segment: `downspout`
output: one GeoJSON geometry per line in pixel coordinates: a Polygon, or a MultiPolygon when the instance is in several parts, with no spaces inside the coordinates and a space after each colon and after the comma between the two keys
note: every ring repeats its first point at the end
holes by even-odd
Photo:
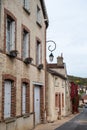
{"type": "MultiPolygon", "coordinates": [[[[0,30],[1,28],[1,0],[0,1],[0,30]]],[[[1,30],[0,33],[1,35],[1,30]]]]}
{"type": "MultiPolygon", "coordinates": [[[[0,1],[0,31],[1,29],[1,0],[0,1]]],[[[0,45],[1,43],[1,30],[0,32],[0,45]]]]}
{"type": "Polygon", "coordinates": [[[46,106],[46,86],[47,88],[46,83],[47,85],[46,80],[46,74],[47,70],[46,59],[46,26],[45,29],[45,49],[44,47],[45,53],[45,97],[44,95],[45,99],[45,105],[44,118],[44,123],[46,123],[46,111],[47,113],[46,106]]]}

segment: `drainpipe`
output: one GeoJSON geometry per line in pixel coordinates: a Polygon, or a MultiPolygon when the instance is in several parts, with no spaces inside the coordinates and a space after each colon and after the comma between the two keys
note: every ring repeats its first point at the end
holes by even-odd
{"type": "Polygon", "coordinates": [[[47,109],[46,104],[46,87],[47,89],[46,83],[47,85],[46,80],[46,75],[47,69],[46,56],[46,27],[45,29],[45,49],[44,47],[45,51],[45,92],[44,96],[45,100],[45,104],[44,117],[44,123],[48,122],[47,121],[46,119],[47,117],[47,113],[46,115],[47,111],[46,107],[47,109]]]}
{"type": "Polygon", "coordinates": [[[1,0],[0,1],[0,29],[1,27],[1,0]]]}
{"type": "MultiPolygon", "coordinates": [[[[1,0],[0,1],[0,31],[1,29],[1,0]]],[[[1,30],[0,32],[0,43],[1,41],[1,30]]]]}

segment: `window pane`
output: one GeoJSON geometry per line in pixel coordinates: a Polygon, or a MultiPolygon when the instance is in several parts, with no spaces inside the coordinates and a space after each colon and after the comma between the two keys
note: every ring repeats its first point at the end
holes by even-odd
{"type": "Polygon", "coordinates": [[[9,53],[10,50],[10,46],[11,38],[11,21],[8,19],[7,18],[6,25],[6,49],[9,53]]]}
{"type": "Polygon", "coordinates": [[[22,113],[25,114],[26,112],[26,84],[23,84],[22,87],[22,113]]]}
{"type": "Polygon", "coordinates": [[[23,34],[23,57],[24,59],[28,57],[29,57],[29,33],[25,32],[23,34]]]}
{"type": "Polygon", "coordinates": [[[37,43],[37,58],[36,56],[37,60],[37,65],[41,64],[41,45],[38,41],[37,43]]]}
{"type": "Polygon", "coordinates": [[[15,50],[15,23],[14,20],[11,24],[11,39],[10,46],[10,50],[15,50]]]}
{"type": "Polygon", "coordinates": [[[37,22],[41,24],[41,11],[39,7],[37,5],[37,22]]]}
{"type": "Polygon", "coordinates": [[[9,18],[7,18],[6,23],[6,51],[9,52],[12,50],[15,50],[15,21],[13,21],[9,18]]]}
{"type": "Polygon", "coordinates": [[[29,0],[24,0],[24,6],[28,11],[29,9],[29,0]]]}
{"type": "Polygon", "coordinates": [[[11,115],[11,81],[5,81],[4,90],[4,118],[10,117],[11,115]]]}

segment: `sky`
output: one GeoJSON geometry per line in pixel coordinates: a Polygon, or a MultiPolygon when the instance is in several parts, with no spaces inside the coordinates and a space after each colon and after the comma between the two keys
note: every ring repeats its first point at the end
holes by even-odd
{"type": "MultiPolygon", "coordinates": [[[[58,61],[56,60],[59,55],[60,57],[62,52],[63,53],[64,63],[66,63],[67,73],[67,74],[79,77],[87,78],[87,0],[45,0],[46,7],[49,20],[49,26],[47,30],[47,41],[52,40],[56,43],[56,48],[53,53],[54,57],[54,61],[51,63],[54,63],[58,61]]],[[[54,47],[52,42],[48,44],[47,45],[47,60],[49,63],[48,58],[48,56],[50,53],[48,49],[49,44],[51,44],[52,48],[54,47]]]]}

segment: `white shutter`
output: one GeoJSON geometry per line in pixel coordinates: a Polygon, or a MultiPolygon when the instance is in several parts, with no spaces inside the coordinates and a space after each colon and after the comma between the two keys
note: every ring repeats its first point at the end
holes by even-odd
{"type": "Polygon", "coordinates": [[[25,0],[25,4],[24,2],[25,5],[24,5],[27,10],[29,10],[29,0],[25,0]]]}
{"type": "Polygon", "coordinates": [[[9,81],[5,81],[4,90],[4,118],[7,118],[11,116],[11,82],[9,81]]]}
{"type": "Polygon", "coordinates": [[[37,5],[37,21],[40,25],[42,21],[41,20],[41,11],[39,7],[37,5]]]}
{"type": "Polygon", "coordinates": [[[10,32],[11,28],[10,25],[10,21],[7,17],[6,22],[6,52],[9,52],[10,50],[10,39],[11,41],[10,36],[10,32]]]}
{"type": "Polygon", "coordinates": [[[25,32],[23,32],[23,57],[25,60],[25,53],[26,55],[25,46],[25,32]]]}
{"type": "Polygon", "coordinates": [[[26,55],[25,55],[27,59],[29,52],[29,34],[27,32],[26,37],[25,39],[26,41],[25,45],[26,55]]]}
{"type": "Polygon", "coordinates": [[[39,64],[41,64],[41,44],[39,44],[39,64]]]}
{"type": "Polygon", "coordinates": [[[22,114],[25,114],[26,112],[26,86],[27,85],[23,84],[22,89],[22,114]]]}
{"type": "Polygon", "coordinates": [[[41,44],[36,45],[39,47],[37,47],[38,59],[38,64],[41,64],[41,44]]]}
{"type": "Polygon", "coordinates": [[[8,22],[7,24],[7,18],[6,20],[6,52],[8,52],[8,30],[7,26],[8,22]]]}
{"type": "Polygon", "coordinates": [[[10,45],[10,50],[15,50],[15,22],[14,20],[11,24],[11,37],[12,35],[10,45]]]}
{"type": "Polygon", "coordinates": [[[29,33],[24,33],[24,37],[23,50],[23,57],[24,59],[28,57],[29,57],[29,33]]]}

